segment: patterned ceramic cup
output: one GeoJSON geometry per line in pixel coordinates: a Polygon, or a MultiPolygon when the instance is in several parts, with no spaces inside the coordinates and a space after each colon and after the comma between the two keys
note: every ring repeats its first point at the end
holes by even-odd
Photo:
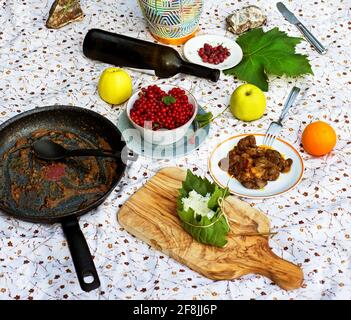
{"type": "Polygon", "coordinates": [[[181,44],[185,42],[190,38],[193,37],[197,29],[202,11],[204,0],[138,0],[142,11],[149,27],[150,32],[155,38],[161,42],[169,44],[181,44]]]}

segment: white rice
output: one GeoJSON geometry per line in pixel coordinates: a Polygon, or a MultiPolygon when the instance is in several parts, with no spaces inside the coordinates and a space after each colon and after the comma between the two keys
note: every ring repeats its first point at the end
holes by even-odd
{"type": "Polygon", "coordinates": [[[187,198],[183,198],[182,201],[184,206],[184,210],[187,211],[191,207],[194,211],[194,218],[196,218],[196,215],[207,216],[210,220],[215,214],[215,212],[208,208],[208,202],[211,196],[209,192],[205,197],[198,193],[194,190],[191,190],[187,198]]]}

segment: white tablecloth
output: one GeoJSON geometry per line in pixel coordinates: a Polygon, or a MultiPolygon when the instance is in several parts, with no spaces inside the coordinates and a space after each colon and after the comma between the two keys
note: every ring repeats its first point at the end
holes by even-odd
{"type": "MultiPolygon", "coordinates": [[[[101,282],[101,289],[86,293],[80,289],[67,245],[60,225],[44,225],[21,222],[0,212],[0,299],[312,299],[328,299],[351,298],[351,263],[350,254],[351,212],[350,169],[351,165],[350,110],[351,105],[350,40],[350,1],[295,0],[285,2],[306,24],[328,49],[327,55],[321,56],[305,42],[298,47],[298,51],[309,55],[315,75],[297,79],[270,77],[270,88],[268,94],[268,115],[257,121],[250,123],[236,121],[228,111],[212,124],[209,139],[199,150],[183,158],[158,161],[142,158],[130,165],[123,180],[100,208],[82,217],[80,224],[91,249],[101,282]],[[247,132],[264,132],[270,121],[277,118],[293,84],[302,88],[302,97],[285,123],[282,135],[299,149],[301,132],[307,123],[319,119],[331,123],[338,133],[337,147],[327,156],[316,159],[302,152],[306,167],[304,178],[298,187],[283,196],[255,202],[256,206],[270,216],[273,230],[279,233],[269,241],[274,252],[286,259],[301,266],[306,279],[301,289],[288,292],[281,289],[262,276],[250,275],[231,281],[213,281],[205,278],[128,234],[117,222],[116,215],[120,206],[160,168],[173,165],[194,169],[199,174],[207,175],[207,159],[209,153],[217,143],[232,135],[247,132]]],[[[76,105],[97,111],[116,123],[123,108],[112,107],[101,100],[97,93],[97,82],[100,74],[108,65],[89,60],[82,55],[82,40],[89,29],[95,27],[144,39],[153,40],[147,31],[136,0],[115,1],[109,0],[81,1],[86,16],[83,21],[71,24],[59,30],[47,30],[45,23],[52,1],[24,1],[8,0],[0,4],[0,117],[2,122],[19,113],[37,107],[55,104],[76,105]]],[[[227,105],[232,92],[241,82],[228,75],[216,83],[190,76],[178,75],[165,82],[183,86],[191,90],[202,106],[216,114],[227,105]]],[[[225,34],[229,37],[236,37],[225,31],[225,17],[233,11],[249,2],[207,0],[201,20],[201,33],[225,34]]],[[[263,8],[268,16],[267,30],[277,26],[292,36],[299,36],[297,29],[284,20],[275,7],[275,0],[249,1],[263,8]]],[[[145,74],[131,72],[134,88],[164,81],[145,74]]]]}

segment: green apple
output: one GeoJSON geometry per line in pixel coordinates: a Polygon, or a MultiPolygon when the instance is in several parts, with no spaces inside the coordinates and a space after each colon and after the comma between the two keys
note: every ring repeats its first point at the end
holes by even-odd
{"type": "Polygon", "coordinates": [[[266,107],[266,98],[262,90],[256,86],[251,84],[243,84],[236,88],[236,90],[232,93],[230,101],[230,109],[233,115],[238,119],[244,121],[251,121],[256,120],[262,117],[265,111],[266,107]]]}

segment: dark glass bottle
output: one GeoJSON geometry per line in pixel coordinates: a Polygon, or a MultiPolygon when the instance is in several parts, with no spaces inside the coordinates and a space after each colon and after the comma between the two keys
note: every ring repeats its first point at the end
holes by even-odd
{"type": "Polygon", "coordinates": [[[89,58],[122,67],[128,67],[138,69],[153,70],[156,76],[163,78],[171,77],[179,73],[184,73],[216,81],[219,79],[220,71],[184,61],[176,50],[170,47],[126,36],[105,31],[98,29],[91,29],[85,37],[83,45],[83,53],[89,58]]]}

